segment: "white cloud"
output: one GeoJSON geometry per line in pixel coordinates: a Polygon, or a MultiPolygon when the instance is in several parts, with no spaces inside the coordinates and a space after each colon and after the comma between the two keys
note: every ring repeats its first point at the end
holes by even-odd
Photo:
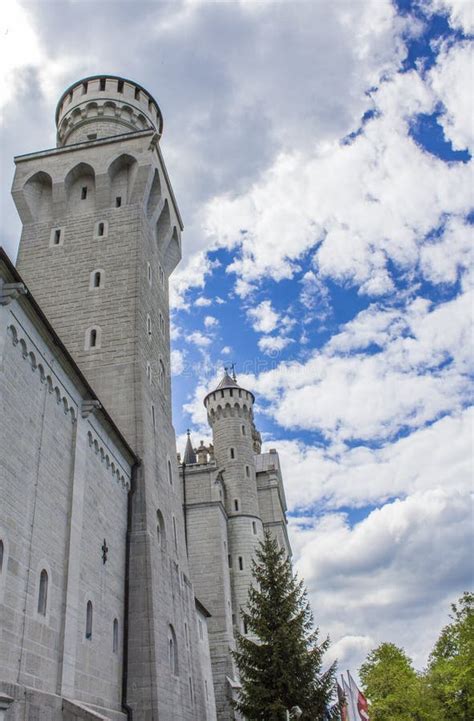
{"type": "Polygon", "coordinates": [[[194,301],[194,305],[198,307],[207,307],[211,305],[212,303],[211,299],[204,296],[200,296],[194,301]]]}
{"type": "Polygon", "coordinates": [[[204,324],[206,328],[214,328],[219,325],[219,322],[215,317],[211,316],[206,316],[204,319],[204,324]]]}
{"type": "Polygon", "coordinates": [[[205,335],[199,331],[194,331],[186,336],[186,341],[199,347],[202,348],[208,347],[211,343],[211,338],[205,335]]]}
{"type": "Polygon", "coordinates": [[[454,28],[459,28],[463,30],[465,34],[474,34],[474,13],[472,3],[468,0],[424,0],[424,8],[429,12],[440,12],[448,14],[450,24],[454,28]]]}
{"type": "Polygon", "coordinates": [[[232,348],[229,346],[224,346],[221,350],[221,354],[224,355],[228,355],[232,352],[232,348]]]}
{"type": "MultiPolygon", "coordinates": [[[[474,150],[474,125],[472,121],[473,110],[471,93],[466,92],[466,84],[473,76],[473,66],[474,62],[472,44],[468,42],[464,42],[449,48],[444,48],[440,54],[437,65],[430,74],[430,79],[433,90],[444,106],[444,112],[440,118],[440,122],[444,130],[445,137],[452,142],[453,148],[458,150],[469,149],[472,154],[474,150]]],[[[471,17],[473,12],[471,3],[465,3],[471,7],[471,17]]]]}
{"type": "Polygon", "coordinates": [[[440,415],[460,409],[469,389],[468,373],[472,363],[470,314],[473,301],[472,291],[467,291],[456,298],[432,309],[428,301],[416,299],[397,311],[376,306],[362,312],[342,329],[321,351],[317,351],[305,362],[280,363],[278,367],[262,373],[250,382],[258,394],[269,401],[268,411],[282,427],[314,429],[335,440],[388,438],[403,428],[416,428],[434,420],[440,415]],[[366,348],[374,342],[382,349],[374,354],[348,353],[366,348]]]}
{"type": "Polygon", "coordinates": [[[259,305],[254,308],[250,308],[247,312],[248,317],[252,320],[252,327],[257,332],[268,333],[274,330],[277,326],[280,316],[273,308],[270,300],[264,300],[259,305]]]}
{"type": "Polygon", "coordinates": [[[291,536],[297,559],[297,566],[307,585],[317,621],[338,645],[340,666],[345,669],[349,654],[351,665],[359,665],[366,653],[368,645],[390,640],[404,647],[418,667],[422,667],[442,625],[446,623],[449,603],[467,588],[471,577],[470,539],[472,530],[471,511],[466,495],[449,488],[438,488],[412,494],[403,500],[397,500],[371,512],[369,516],[351,528],[343,514],[331,514],[318,519],[295,519],[291,525],[291,536]],[[352,645],[348,636],[363,638],[352,645]]]}
{"type": "Polygon", "coordinates": [[[291,509],[317,507],[319,511],[344,507],[362,507],[372,504],[380,504],[392,497],[402,497],[414,491],[423,492],[433,487],[450,488],[454,491],[468,493],[471,480],[472,446],[471,438],[474,416],[472,407],[452,416],[447,416],[430,425],[380,448],[372,448],[362,445],[351,447],[335,444],[328,447],[306,445],[296,440],[271,440],[271,446],[277,446],[282,466],[288,503],[291,509]]]}
{"type": "Polygon", "coordinates": [[[294,342],[293,339],[287,337],[276,335],[278,336],[265,336],[259,339],[258,344],[259,349],[263,352],[272,355],[282,350],[290,344],[294,342]]]}
{"type": "Polygon", "coordinates": [[[171,373],[174,375],[180,375],[183,371],[185,367],[185,352],[175,349],[171,350],[171,373]]]}
{"type": "Polygon", "coordinates": [[[402,272],[415,267],[426,237],[448,215],[463,217],[471,210],[471,170],[466,163],[449,164],[423,151],[410,137],[410,121],[419,113],[431,113],[439,100],[446,105],[445,128],[460,144],[465,143],[466,123],[461,121],[465,102],[460,100],[461,90],[470,83],[466,56],[460,50],[450,69],[449,53],[442,53],[439,62],[425,81],[414,71],[395,76],[383,83],[372,97],[378,116],[366,123],[362,132],[348,145],[335,141],[318,144],[310,153],[297,151],[281,153],[272,166],[257,182],[241,195],[216,197],[207,204],[205,226],[214,243],[226,246],[241,243],[241,253],[227,269],[237,274],[240,293],[244,294],[263,276],[279,280],[293,276],[303,253],[316,246],[314,260],[320,279],[329,278],[354,284],[363,293],[375,296],[386,294],[394,288],[389,263],[402,272]],[[453,100],[448,97],[449,78],[458,69],[461,77],[454,83],[453,100]],[[443,62],[449,63],[446,75],[442,74],[443,62]],[[241,227],[247,228],[244,235],[238,234],[241,227]]]}

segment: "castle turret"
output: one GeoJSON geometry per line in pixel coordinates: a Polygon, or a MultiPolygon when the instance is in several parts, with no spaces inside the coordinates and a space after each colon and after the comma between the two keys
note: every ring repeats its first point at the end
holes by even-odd
{"type": "Polygon", "coordinates": [[[229,564],[231,571],[232,596],[234,615],[234,625],[239,632],[246,633],[240,618],[240,609],[247,604],[249,587],[251,580],[251,564],[258,541],[262,538],[263,528],[259,510],[257,485],[254,456],[253,394],[239,385],[236,380],[235,375],[231,377],[226,370],[224,376],[216,389],[208,394],[204,399],[208,420],[213,432],[214,452],[217,465],[222,471],[224,490],[224,503],[228,519],[229,564]]]}

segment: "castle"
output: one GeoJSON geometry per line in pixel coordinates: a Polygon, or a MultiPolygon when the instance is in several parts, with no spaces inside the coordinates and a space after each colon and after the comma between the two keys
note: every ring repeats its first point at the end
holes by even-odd
{"type": "Polygon", "coordinates": [[[253,420],[254,396],[227,373],[204,400],[213,436],[213,446],[194,448],[189,437],[182,461],[177,454],[171,411],[168,278],[181,258],[182,221],[159,146],[164,122],[157,102],[143,87],[124,78],[107,75],[79,80],[63,93],[56,111],[57,147],[17,157],[12,193],[23,225],[16,269],[3,251],[0,256],[0,444],[2,459],[0,482],[0,719],[151,721],[230,721],[238,718],[232,704],[240,686],[232,655],[237,631],[246,634],[240,615],[251,580],[251,558],[266,528],[290,554],[286,528],[284,491],[277,452],[261,453],[261,440],[253,420]]]}

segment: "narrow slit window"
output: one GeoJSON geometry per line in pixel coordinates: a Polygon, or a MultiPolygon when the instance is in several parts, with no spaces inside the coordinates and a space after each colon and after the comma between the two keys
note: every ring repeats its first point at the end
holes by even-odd
{"type": "Polygon", "coordinates": [[[119,93],[123,93],[124,83],[124,81],[122,80],[118,80],[117,85],[117,92],[119,93]]]}
{"type": "Polygon", "coordinates": [[[37,609],[39,614],[46,617],[47,604],[48,598],[48,575],[47,570],[43,569],[40,574],[40,578],[38,598],[38,605],[37,609]]]}
{"type": "Polygon", "coordinates": [[[118,620],[115,618],[113,622],[113,653],[118,653],[118,620]]]}
{"type": "Polygon", "coordinates": [[[229,553],[228,555],[228,567],[231,568],[232,568],[232,557],[229,553]]]}
{"type": "Polygon", "coordinates": [[[246,477],[249,478],[250,476],[250,470],[248,465],[245,466],[246,477]]]}
{"type": "Polygon", "coordinates": [[[255,521],[253,521],[252,524],[252,531],[254,535],[257,535],[257,526],[255,521]]]}
{"type": "Polygon", "coordinates": [[[245,436],[246,434],[246,432],[245,425],[242,425],[241,428],[242,436],[245,436]]]}
{"type": "Polygon", "coordinates": [[[101,275],[100,271],[96,271],[94,274],[93,283],[93,287],[95,288],[99,288],[101,285],[101,275]]]}
{"type": "Polygon", "coordinates": [[[105,226],[104,222],[100,222],[98,225],[97,234],[99,237],[103,237],[105,232],[105,226]]]}
{"type": "Polygon", "coordinates": [[[122,204],[122,200],[121,196],[117,196],[115,200],[115,207],[117,208],[121,207],[122,204]]]}
{"type": "Polygon", "coordinates": [[[92,637],[93,611],[92,602],[89,600],[86,607],[86,622],[85,639],[91,639],[92,637]]]}
{"type": "Polygon", "coordinates": [[[239,511],[239,503],[238,499],[235,499],[234,502],[234,509],[235,511],[239,511]]]}
{"type": "Polygon", "coordinates": [[[140,100],[140,90],[137,88],[135,88],[134,94],[135,100],[140,100]]]}
{"type": "Polygon", "coordinates": [[[230,389],[230,396],[233,397],[233,389],[230,389]]]}
{"type": "Polygon", "coordinates": [[[239,556],[238,559],[239,570],[242,571],[244,567],[243,562],[243,557],[241,556],[239,556]]]}
{"type": "Polygon", "coordinates": [[[171,463],[168,459],[168,470],[169,482],[171,486],[173,484],[173,480],[171,463]]]}
{"type": "Polygon", "coordinates": [[[82,87],[82,95],[87,94],[88,88],[88,84],[87,82],[83,82],[82,87]]]}
{"type": "Polygon", "coordinates": [[[155,409],[155,408],[153,404],[152,404],[151,409],[152,415],[152,419],[153,427],[155,430],[156,426],[155,409]]]}
{"type": "Polygon", "coordinates": [[[4,573],[3,572],[3,567],[4,549],[4,544],[2,540],[0,538],[0,574],[4,573]]]}
{"type": "Polygon", "coordinates": [[[147,334],[150,338],[152,334],[152,330],[151,319],[149,315],[147,315],[147,334]]]}
{"type": "Polygon", "coordinates": [[[87,194],[88,190],[87,186],[83,186],[81,190],[81,200],[83,200],[87,199],[87,194]]]}
{"type": "Polygon", "coordinates": [[[248,625],[246,620],[244,620],[243,623],[243,627],[244,635],[247,635],[248,633],[248,625]]]}
{"type": "Polygon", "coordinates": [[[175,549],[176,551],[178,547],[177,528],[176,519],[173,515],[173,529],[174,541],[175,549]]]}
{"type": "Polygon", "coordinates": [[[231,447],[230,450],[230,457],[231,459],[235,459],[235,452],[234,448],[231,447]]]}
{"type": "Polygon", "coordinates": [[[61,240],[61,231],[60,229],[56,229],[54,232],[53,241],[54,245],[59,245],[61,240]]]}
{"type": "Polygon", "coordinates": [[[105,91],[106,89],[106,80],[105,78],[101,78],[99,82],[99,90],[101,91],[105,91]]]}
{"type": "Polygon", "coordinates": [[[90,346],[91,348],[96,347],[97,343],[97,331],[96,329],[92,329],[90,332],[90,346]]]}

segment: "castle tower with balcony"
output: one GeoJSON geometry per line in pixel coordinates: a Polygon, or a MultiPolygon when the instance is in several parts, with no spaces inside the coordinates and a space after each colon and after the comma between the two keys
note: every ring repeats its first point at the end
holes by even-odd
{"type": "MultiPolygon", "coordinates": [[[[196,601],[188,564],[182,498],[171,413],[168,280],[181,256],[182,221],[159,146],[163,123],[159,107],[149,92],[133,81],[105,74],[75,82],[61,97],[56,111],[57,147],[17,157],[13,196],[23,224],[17,267],[32,294],[121,433],[141,461],[130,496],[128,536],[106,552],[115,558],[124,575],[116,580],[125,608],[121,626],[126,634],[124,656],[120,658],[123,688],[91,689],[100,682],[100,669],[108,664],[109,646],[95,634],[81,635],[82,615],[75,622],[78,631],[77,654],[86,654],[86,664],[99,670],[85,681],[72,661],[66,685],[54,686],[54,692],[95,705],[101,697],[105,718],[124,718],[124,709],[132,710],[134,720],[187,721],[216,720],[211,678],[206,676],[205,648],[198,632],[196,601]]],[[[107,584],[100,582],[95,589],[95,624],[107,607],[107,584]]],[[[100,558],[96,562],[104,574],[108,567],[100,558]]],[[[109,512],[106,506],[99,509],[104,519],[109,512]]],[[[79,588],[87,586],[88,579],[82,576],[79,588]]],[[[92,606],[87,621],[92,624],[92,606]]]]}
{"type": "Polygon", "coordinates": [[[254,395],[238,384],[235,375],[231,376],[227,370],[216,388],[206,395],[204,401],[214,443],[206,449],[202,443],[194,449],[189,434],[180,472],[184,491],[190,567],[197,593],[211,613],[208,626],[218,721],[229,721],[235,718],[231,701],[238,695],[239,683],[232,656],[236,633],[247,634],[241,615],[241,608],[246,606],[249,587],[252,581],[252,559],[265,530],[274,535],[281,547],[291,554],[286,527],[286,503],[278,455],[273,448],[267,453],[261,453],[261,439],[254,422],[254,395]]]}

